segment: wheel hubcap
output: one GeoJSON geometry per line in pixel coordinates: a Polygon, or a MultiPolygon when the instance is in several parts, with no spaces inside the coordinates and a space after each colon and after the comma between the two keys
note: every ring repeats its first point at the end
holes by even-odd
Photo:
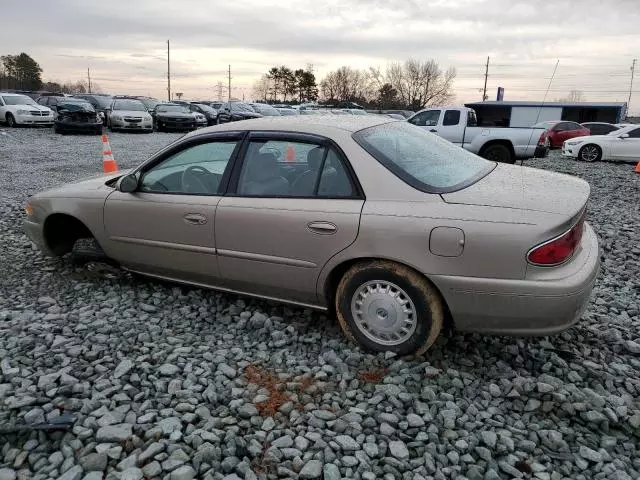
{"type": "Polygon", "coordinates": [[[582,152],[582,157],[585,161],[589,161],[590,162],[595,161],[598,155],[598,150],[594,147],[585,147],[582,152]]]}
{"type": "Polygon", "coordinates": [[[353,295],[351,306],[351,311],[357,328],[369,339],[379,344],[390,346],[398,345],[406,341],[415,332],[417,319],[416,310],[414,304],[405,291],[391,282],[378,280],[368,282],[360,286],[353,295]]]}

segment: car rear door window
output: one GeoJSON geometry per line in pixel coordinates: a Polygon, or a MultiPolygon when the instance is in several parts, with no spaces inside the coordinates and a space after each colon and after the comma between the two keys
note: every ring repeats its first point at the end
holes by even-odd
{"type": "Polygon", "coordinates": [[[458,110],[447,110],[444,115],[443,122],[443,126],[451,126],[458,125],[460,120],[460,111],[458,110]]]}
{"type": "Polygon", "coordinates": [[[629,138],[640,138],[640,128],[637,128],[628,132],[629,138]]]}
{"type": "Polygon", "coordinates": [[[170,156],[143,174],[140,184],[140,191],[151,193],[180,194],[203,195],[221,195],[221,180],[238,144],[238,140],[221,140],[193,145],[170,156]]]}
{"type": "Polygon", "coordinates": [[[312,198],[318,197],[341,198],[354,196],[355,189],[342,159],[334,149],[319,143],[279,140],[251,140],[247,147],[237,185],[237,194],[241,196],[312,198]]]}

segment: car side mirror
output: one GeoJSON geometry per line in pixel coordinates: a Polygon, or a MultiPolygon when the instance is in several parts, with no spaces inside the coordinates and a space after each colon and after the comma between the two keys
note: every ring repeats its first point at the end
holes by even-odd
{"type": "Polygon", "coordinates": [[[629,138],[629,134],[628,133],[624,133],[620,135],[619,134],[619,138],[624,139],[629,138]]]}
{"type": "Polygon", "coordinates": [[[125,175],[118,180],[116,184],[116,189],[123,193],[133,193],[137,189],[138,185],[138,179],[136,175],[132,174],[127,174],[129,175],[125,175]]]}

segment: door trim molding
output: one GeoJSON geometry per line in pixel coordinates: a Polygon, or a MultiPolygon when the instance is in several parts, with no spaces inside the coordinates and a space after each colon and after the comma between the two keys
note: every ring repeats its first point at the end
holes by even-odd
{"type": "Polygon", "coordinates": [[[216,255],[217,252],[215,248],[194,245],[182,244],[172,242],[154,241],[156,240],[143,239],[128,237],[113,236],[109,239],[116,242],[139,245],[150,247],[163,248],[173,250],[178,250],[205,254],[216,255]]]}
{"type": "Polygon", "coordinates": [[[277,264],[305,268],[317,268],[317,264],[307,261],[284,257],[237,251],[221,249],[217,249],[217,254],[220,256],[260,262],[277,264]]]}

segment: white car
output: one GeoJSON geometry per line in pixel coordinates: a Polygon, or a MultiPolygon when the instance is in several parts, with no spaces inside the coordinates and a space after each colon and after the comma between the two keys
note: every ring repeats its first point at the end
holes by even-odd
{"type": "Polygon", "coordinates": [[[640,159],[640,125],[630,125],[605,135],[601,135],[577,137],[567,140],[563,143],[561,155],[583,161],[590,162],[602,160],[610,160],[637,163],[640,159]]]}
{"type": "Polygon", "coordinates": [[[12,93],[6,93],[0,92],[0,121],[5,123],[10,127],[14,127],[20,125],[40,125],[51,126],[54,122],[54,115],[52,110],[47,107],[38,104],[31,98],[25,95],[12,93]]]}
{"type": "Polygon", "coordinates": [[[111,131],[122,130],[134,130],[143,131],[149,133],[153,132],[153,120],[144,104],[139,99],[125,98],[115,98],[112,104],[108,111],[107,123],[111,131]]]}
{"type": "Polygon", "coordinates": [[[195,117],[196,123],[197,128],[203,127],[207,127],[208,126],[208,122],[206,118],[203,114],[195,112],[192,112],[193,116],[195,117]]]}

